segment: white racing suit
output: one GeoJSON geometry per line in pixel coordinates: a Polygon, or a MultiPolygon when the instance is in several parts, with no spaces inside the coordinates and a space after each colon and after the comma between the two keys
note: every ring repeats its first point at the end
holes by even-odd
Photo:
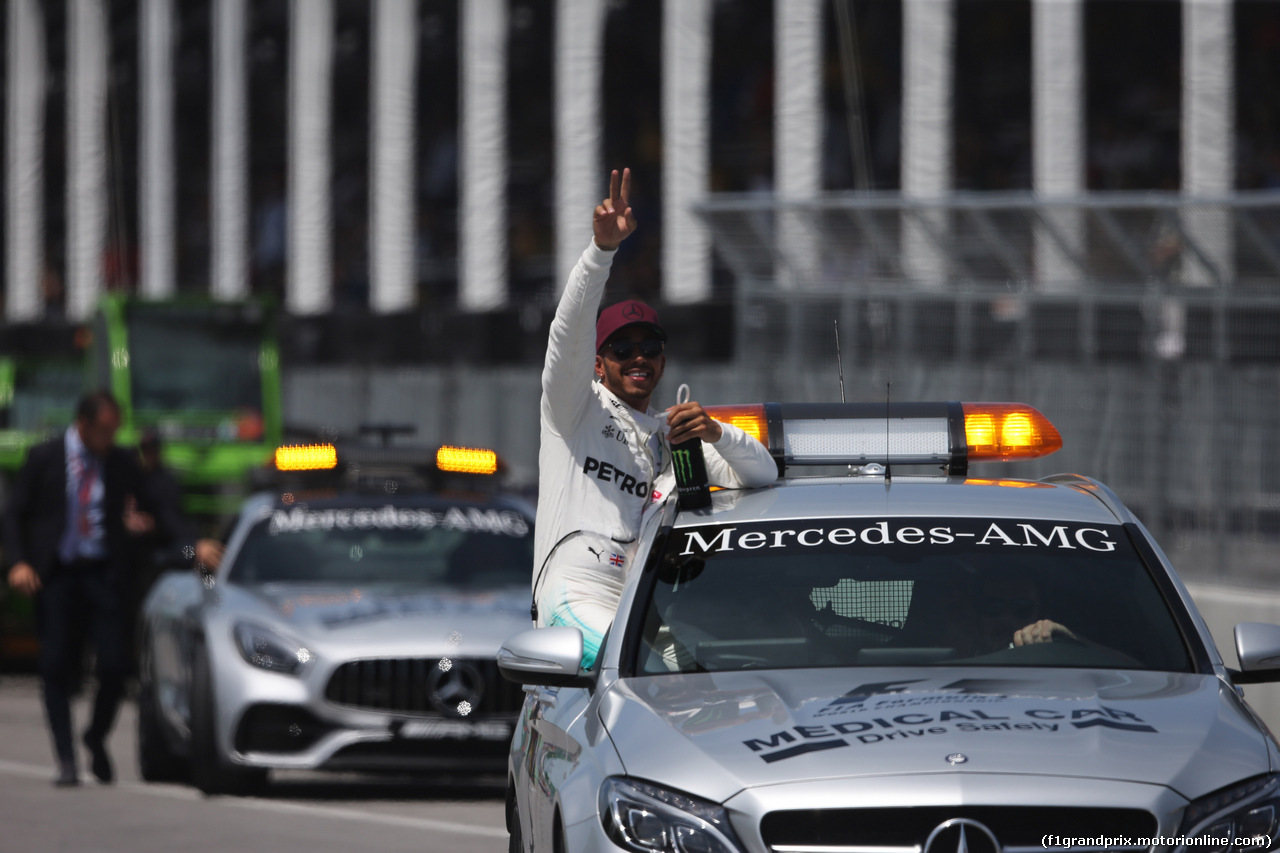
{"type": "MultiPolygon", "coordinates": [[[[533,589],[537,627],[564,625],[580,628],[584,639],[583,667],[590,668],[613,619],[643,524],[676,489],[662,421],[654,408],[643,414],[622,402],[594,378],[596,316],[614,253],[601,250],[592,242],[573,269],[551,325],[542,381],[538,498],[533,589]]],[[[776,480],[777,466],[764,446],[740,429],[725,423],[720,441],[702,445],[710,484],[728,488],[761,486],[776,480]]]]}

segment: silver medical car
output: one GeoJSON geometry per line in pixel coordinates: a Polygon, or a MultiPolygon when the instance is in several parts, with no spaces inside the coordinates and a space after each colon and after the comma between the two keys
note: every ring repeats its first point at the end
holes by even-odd
{"type": "Polygon", "coordinates": [[[1241,671],[1227,669],[1186,590],[1145,528],[1106,486],[1080,475],[1059,475],[1036,481],[968,477],[968,463],[1040,456],[1062,445],[1054,426],[1030,406],[953,404],[779,405],[712,414],[752,428],[789,473],[764,489],[716,492],[710,509],[682,513],[670,504],[648,529],[595,672],[580,672],[581,636],[573,627],[525,631],[504,642],[498,666],[528,692],[510,751],[508,815],[512,851],[675,853],[1014,853],[1041,849],[1242,851],[1269,846],[1280,828],[1280,752],[1273,737],[1244,701],[1238,683],[1280,679],[1280,627],[1246,623],[1235,630],[1241,671]],[[798,465],[847,465],[835,475],[792,477],[798,465]],[[936,474],[907,473],[923,462],[944,469],[936,474]]]}
{"type": "Polygon", "coordinates": [[[529,566],[532,558],[533,510],[525,501],[502,495],[427,493],[381,487],[371,492],[350,488],[333,494],[280,491],[251,498],[238,517],[218,573],[202,578],[189,571],[164,575],[145,600],[140,628],[138,757],[142,776],[150,782],[188,777],[205,792],[242,792],[264,781],[269,769],[502,772],[522,693],[497,672],[494,656],[503,638],[529,625],[529,566]]]}

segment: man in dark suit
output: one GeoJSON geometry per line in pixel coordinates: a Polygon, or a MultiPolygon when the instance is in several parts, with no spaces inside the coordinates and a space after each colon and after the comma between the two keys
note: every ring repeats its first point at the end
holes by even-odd
{"type": "MultiPolygon", "coordinates": [[[[64,434],[31,448],[17,479],[2,521],[5,553],[11,565],[8,578],[12,588],[34,597],[41,648],[39,663],[45,707],[58,763],[57,786],[79,784],[70,708],[70,682],[84,631],[95,648],[98,687],[90,724],[82,737],[91,757],[91,769],[100,782],[111,783],[114,773],[104,742],[113,724],[129,670],[127,595],[131,554],[124,518],[131,499],[153,516],[160,528],[173,538],[184,530],[175,506],[157,503],[143,486],[136,454],[113,444],[120,421],[119,405],[107,391],[88,392],[78,403],[75,422],[64,434]]],[[[198,540],[187,552],[210,569],[221,560],[222,545],[214,540],[198,540]]]]}

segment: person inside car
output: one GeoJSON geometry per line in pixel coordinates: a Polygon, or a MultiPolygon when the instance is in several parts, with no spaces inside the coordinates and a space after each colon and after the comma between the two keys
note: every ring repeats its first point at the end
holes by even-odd
{"type": "Polygon", "coordinates": [[[996,573],[988,572],[979,583],[976,601],[981,642],[984,652],[1042,643],[1052,643],[1057,639],[1079,640],[1077,636],[1065,626],[1043,616],[1039,589],[1032,576],[1026,571],[1005,571],[996,573]]]}

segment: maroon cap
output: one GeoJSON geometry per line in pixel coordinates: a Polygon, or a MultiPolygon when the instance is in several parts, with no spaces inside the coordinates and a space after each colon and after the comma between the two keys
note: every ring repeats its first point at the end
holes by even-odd
{"type": "Polygon", "coordinates": [[[614,333],[627,326],[638,324],[650,325],[656,332],[661,340],[665,341],[668,337],[659,322],[657,312],[649,306],[636,300],[627,300],[606,307],[599,315],[596,326],[596,348],[597,352],[614,333]]]}

